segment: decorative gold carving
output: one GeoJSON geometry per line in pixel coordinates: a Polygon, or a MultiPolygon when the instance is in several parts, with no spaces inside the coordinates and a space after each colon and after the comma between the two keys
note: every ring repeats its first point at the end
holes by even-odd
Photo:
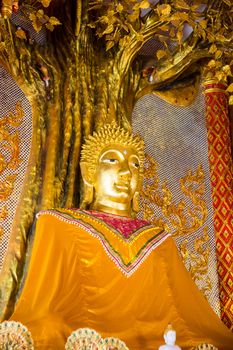
{"type": "Polygon", "coordinates": [[[209,242],[208,227],[203,228],[203,235],[196,238],[194,242],[194,252],[188,249],[188,241],[186,238],[180,245],[180,251],[182,259],[187,268],[191,275],[191,276],[195,282],[202,282],[202,287],[201,285],[200,290],[205,294],[212,289],[212,284],[210,279],[207,275],[208,269],[208,263],[210,251],[210,247],[208,243],[209,242]]]}
{"type": "MultiPolygon", "coordinates": [[[[14,188],[14,184],[17,177],[17,173],[12,174],[4,176],[7,169],[13,170],[17,170],[21,162],[19,155],[20,151],[20,141],[19,132],[12,129],[19,127],[22,121],[24,114],[20,100],[16,105],[16,113],[10,112],[8,116],[3,116],[0,120],[0,145],[1,149],[0,154],[0,173],[1,177],[0,184],[0,204],[6,202],[9,197],[12,193],[14,188]]],[[[6,219],[8,211],[7,209],[7,205],[3,205],[0,209],[0,224],[6,219]]],[[[3,229],[0,225],[0,238],[3,233],[3,229]]]]}
{"type": "Polygon", "coordinates": [[[6,201],[11,194],[14,188],[14,183],[16,179],[17,175],[15,174],[14,174],[6,177],[5,180],[0,182],[0,201],[6,201]]]}
{"type": "Polygon", "coordinates": [[[189,170],[187,175],[180,179],[180,188],[183,194],[190,200],[192,205],[188,205],[186,201],[182,199],[178,204],[174,202],[172,193],[168,187],[167,180],[162,184],[160,192],[159,185],[159,180],[157,172],[158,165],[154,159],[148,155],[146,157],[146,166],[144,175],[146,180],[145,181],[142,192],[142,207],[144,218],[156,224],[162,224],[168,232],[172,232],[173,235],[178,236],[189,234],[194,232],[204,224],[207,214],[207,207],[204,198],[205,187],[204,182],[204,173],[201,165],[200,164],[195,172],[189,170]],[[155,218],[153,207],[153,204],[161,208],[163,217],[155,218]]]}
{"type": "MultiPolygon", "coordinates": [[[[141,200],[143,215],[145,219],[150,221],[156,225],[161,225],[175,236],[182,236],[193,233],[203,226],[206,220],[207,214],[207,207],[204,198],[205,189],[204,180],[204,173],[200,164],[195,172],[189,170],[187,174],[180,179],[180,187],[181,191],[186,198],[191,201],[191,205],[187,204],[187,201],[183,199],[178,203],[174,203],[172,192],[168,187],[167,180],[162,184],[160,189],[160,182],[157,170],[159,165],[152,157],[146,154],[146,164],[144,173],[145,181],[142,192],[141,200]],[[153,207],[154,204],[160,208],[162,213],[161,217],[156,217],[153,207]]],[[[209,242],[208,228],[206,226],[203,230],[203,235],[196,238],[194,245],[194,253],[188,249],[188,241],[186,238],[180,245],[180,250],[183,261],[195,282],[202,282],[201,290],[205,294],[212,289],[212,285],[210,279],[207,275],[208,269],[208,264],[210,249],[208,242],[209,242]]]]}
{"type": "MultiPolygon", "coordinates": [[[[0,209],[0,223],[1,225],[1,222],[3,222],[7,216],[8,213],[6,205],[5,207],[4,205],[2,209],[0,209]]],[[[3,228],[0,226],[0,238],[3,234],[3,228]]]]}

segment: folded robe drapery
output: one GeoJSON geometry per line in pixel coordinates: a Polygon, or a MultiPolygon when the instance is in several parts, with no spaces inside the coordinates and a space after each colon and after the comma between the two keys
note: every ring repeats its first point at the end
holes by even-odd
{"type": "Polygon", "coordinates": [[[63,349],[67,338],[75,329],[83,327],[93,328],[104,337],[113,336],[122,339],[131,350],[156,350],[163,342],[163,333],[169,322],[177,332],[177,343],[184,349],[189,349],[193,346],[202,343],[210,343],[222,350],[233,350],[233,336],[218,318],[192,280],[181,261],[172,237],[144,221],[92,212],[77,210],[60,209],[39,212],[32,252],[25,284],[11,319],[22,322],[31,331],[36,349],[57,350],[63,349]]]}

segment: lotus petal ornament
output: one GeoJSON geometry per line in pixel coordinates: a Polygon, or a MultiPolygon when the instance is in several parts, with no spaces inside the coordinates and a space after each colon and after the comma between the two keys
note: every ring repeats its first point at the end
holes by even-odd
{"type": "Polygon", "coordinates": [[[100,334],[98,334],[95,330],[87,328],[80,328],[75,331],[71,334],[67,340],[65,347],[66,350],[129,350],[124,342],[117,338],[110,337],[103,339],[102,339],[100,334]]]}
{"type": "Polygon", "coordinates": [[[65,350],[101,350],[105,349],[104,347],[103,340],[101,337],[95,330],[86,328],[80,328],[72,333],[68,338],[65,346],[65,350]]]}
{"type": "Polygon", "coordinates": [[[5,321],[1,323],[0,324],[0,349],[3,350],[34,350],[33,341],[31,335],[31,334],[25,326],[19,322],[11,321],[5,321]]]}

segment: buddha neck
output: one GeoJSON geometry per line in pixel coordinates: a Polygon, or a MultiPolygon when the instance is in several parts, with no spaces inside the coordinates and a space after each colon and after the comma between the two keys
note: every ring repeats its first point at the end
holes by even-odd
{"type": "Polygon", "coordinates": [[[104,203],[101,203],[101,201],[96,201],[91,205],[90,209],[110,214],[112,214],[120,216],[131,217],[131,206],[124,203],[117,203],[110,201],[109,202],[105,200],[104,203]]]}

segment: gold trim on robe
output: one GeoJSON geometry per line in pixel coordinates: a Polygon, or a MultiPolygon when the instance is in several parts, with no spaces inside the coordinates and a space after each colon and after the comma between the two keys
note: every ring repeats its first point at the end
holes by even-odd
{"type": "Polygon", "coordinates": [[[91,215],[88,211],[63,209],[51,210],[42,211],[36,216],[47,215],[56,216],[59,220],[67,222],[69,224],[82,227],[90,234],[95,237],[101,242],[104,249],[109,257],[123,273],[128,277],[135,271],[151,252],[169,236],[161,227],[156,227],[152,225],[147,221],[134,219],[130,218],[118,217],[118,221],[123,222],[123,231],[117,228],[117,216],[104,214],[105,217],[112,218],[112,224],[110,219],[106,222],[100,219],[93,211],[91,215]],[[135,228],[134,222],[143,223],[137,228],[135,228]]]}

